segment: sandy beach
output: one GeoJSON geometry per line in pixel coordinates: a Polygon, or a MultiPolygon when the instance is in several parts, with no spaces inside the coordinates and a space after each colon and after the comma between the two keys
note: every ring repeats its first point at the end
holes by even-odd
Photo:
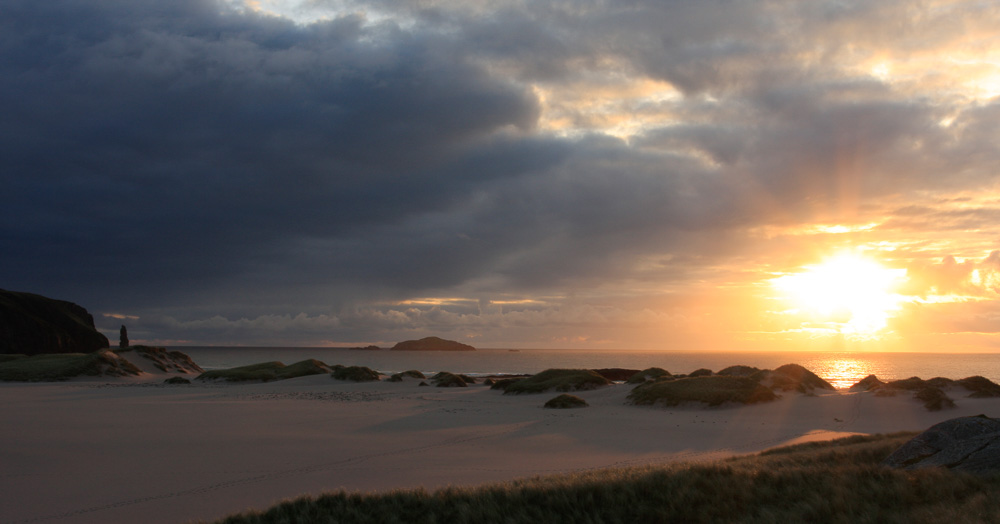
{"type": "Polygon", "coordinates": [[[0,489],[0,523],[50,522],[55,523],[124,522],[172,523],[214,519],[249,508],[263,509],[282,499],[332,490],[364,491],[477,484],[587,469],[684,461],[705,461],[794,443],[849,435],[922,430],[938,422],[963,415],[1000,415],[1000,399],[972,399],[953,394],[958,407],[931,413],[908,395],[880,398],[868,393],[786,394],[778,401],[750,406],[657,408],[629,406],[625,401],[631,386],[621,384],[578,393],[591,407],[565,410],[544,409],[542,405],[557,394],[507,395],[480,384],[464,388],[418,387],[419,381],[352,383],[321,375],[267,383],[163,385],[163,373],[138,378],[81,380],[61,383],[0,383],[0,463],[4,464],[0,489]]]}

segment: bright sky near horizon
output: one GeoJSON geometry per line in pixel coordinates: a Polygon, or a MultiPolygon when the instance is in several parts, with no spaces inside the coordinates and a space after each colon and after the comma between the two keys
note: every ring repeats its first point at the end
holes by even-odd
{"type": "Polygon", "coordinates": [[[434,334],[483,347],[555,347],[655,349],[996,351],[1000,345],[1000,80],[1000,4],[974,1],[645,1],[263,0],[219,1],[11,0],[0,12],[0,287],[78,302],[94,314],[98,327],[113,339],[124,322],[133,341],[169,345],[388,345],[434,334]]]}

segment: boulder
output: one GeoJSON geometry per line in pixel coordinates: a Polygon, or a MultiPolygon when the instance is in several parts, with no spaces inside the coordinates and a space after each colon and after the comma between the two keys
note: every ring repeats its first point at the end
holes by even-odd
{"type": "Polygon", "coordinates": [[[405,351],[476,351],[473,346],[454,341],[442,339],[438,337],[427,337],[419,340],[411,340],[400,342],[394,345],[390,350],[405,351]]]}
{"type": "Polygon", "coordinates": [[[70,302],[48,298],[35,294],[0,290],[0,353],[8,354],[13,353],[31,355],[65,353],[87,353],[109,347],[109,340],[95,329],[93,317],[83,307],[70,302]]]}
{"type": "Polygon", "coordinates": [[[933,467],[941,467],[969,473],[986,475],[1000,473],[1000,419],[991,418],[984,415],[956,418],[939,423],[913,438],[886,458],[883,462],[887,466],[904,469],[917,469],[933,467]]]}

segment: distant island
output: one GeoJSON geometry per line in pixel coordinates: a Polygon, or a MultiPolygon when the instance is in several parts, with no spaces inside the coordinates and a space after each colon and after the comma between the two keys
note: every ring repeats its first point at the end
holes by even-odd
{"type": "Polygon", "coordinates": [[[472,346],[455,341],[442,339],[438,337],[427,337],[417,340],[410,340],[397,343],[391,350],[410,351],[474,351],[477,349],[472,346]]]}

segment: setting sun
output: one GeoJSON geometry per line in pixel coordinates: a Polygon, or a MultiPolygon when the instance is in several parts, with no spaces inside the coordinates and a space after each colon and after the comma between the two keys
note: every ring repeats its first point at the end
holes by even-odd
{"type": "Polygon", "coordinates": [[[810,317],[823,324],[826,330],[833,329],[840,333],[859,334],[872,334],[885,328],[892,311],[897,310],[902,298],[892,290],[905,278],[906,270],[885,268],[874,260],[851,254],[842,254],[815,266],[807,266],[807,271],[780,277],[772,280],[773,285],[787,296],[797,308],[796,312],[810,317]]]}

